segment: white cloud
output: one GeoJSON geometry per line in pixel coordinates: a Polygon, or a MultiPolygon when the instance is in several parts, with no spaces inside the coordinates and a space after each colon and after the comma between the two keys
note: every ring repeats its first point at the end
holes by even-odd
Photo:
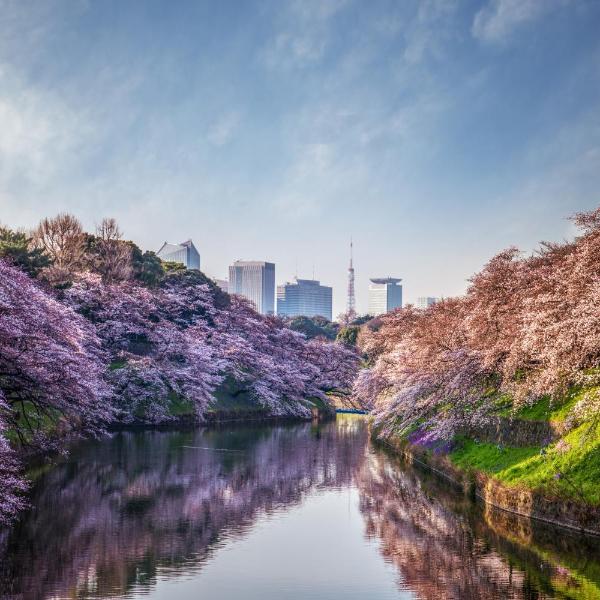
{"type": "Polygon", "coordinates": [[[43,188],[60,169],[65,167],[71,158],[76,158],[78,149],[94,130],[83,112],[73,110],[61,98],[54,94],[42,91],[34,86],[26,85],[11,73],[7,67],[0,65],[0,195],[0,202],[11,186],[11,181],[18,179],[21,186],[32,184],[43,188]]]}
{"type": "Polygon", "coordinates": [[[502,42],[512,34],[514,30],[528,22],[536,20],[549,12],[567,4],[571,0],[491,0],[475,15],[472,27],[472,32],[475,37],[483,41],[493,43],[502,42]]]}
{"type": "Polygon", "coordinates": [[[207,132],[207,139],[212,144],[219,147],[223,146],[230,142],[240,123],[240,114],[236,110],[222,115],[210,126],[207,132]]]}
{"type": "Polygon", "coordinates": [[[329,42],[331,20],[348,4],[347,0],[299,0],[286,6],[280,15],[276,33],[269,41],[260,54],[261,61],[269,68],[288,69],[305,67],[318,62],[325,54],[329,42]]]}

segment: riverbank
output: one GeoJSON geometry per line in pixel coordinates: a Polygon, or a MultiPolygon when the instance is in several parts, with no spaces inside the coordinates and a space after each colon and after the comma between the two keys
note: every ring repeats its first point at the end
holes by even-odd
{"type": "Polygon", "coordinates": [[[546,398],[534,405],[514,413],[505,408],[489,419],[487,423],[458,436],[450,443],[430,443],[419,430],[405,436],[397,435],[384,436],[375,429],[371,433],[375,439],[403,455],[413,462],[427,467],[463,490],[465,494],[479,498],[487,504],[511,513],[594,535],[600,535],[600,425],[594,420],[574,424],[568,417],[572,408],[588,390],[572,390],[562,401],[551,406],[546,398]]]}
{"type": "MultiPolygon", "coordinates": [[[[306,422],[324,422],[336,419],[336,411],[332,406],[319,399],[306,400],[311,409],[310,416],[286,415],[274,414],[249,397],[245,394],[234,395],[218,391],[214,402],[201,418],[196,414],[192,402],[175,400],[170,404],[168,419],[153,423],[139,419],[133,419],[127,422],[112,421],[106,424],[105,429],[107,434],[131,431],[189,431],[201,427],[217,429],[223,426],[238,426],[267,424],[271,425],[290,424],[306,422]]],[[[23,451],[20,456],[28,481],[33,480],[57,462],[57,458],[65,455],[61,449],[68,448],[82,439],[82,435],[77,432],[69,432],[60,437],[60,423],[58,419],[46,419],[44,433],[50,436],[56,436],[56,450],[43,452],[36,451],[23,451]]]]}
{"type": "Polygon", "coordinates": [[[294,423],[312,421],[326,421],[335,419],[336,411],[322,403],[322,405],[313,405],[310,416],[304,417],[293,415],[286,415],[274,414],[259,406],[230,406],[216,405],[207,411],[201,419],[192,412],[184,412],[174,415],[168,420],[158,423],[150,423],[135,420],[128,423],[112,423],[106,428],[110,431],[143,430],[174,430],[202,426],[216,426],[224,424],[267,423],[275,424],[284,423],[294,423]]]}

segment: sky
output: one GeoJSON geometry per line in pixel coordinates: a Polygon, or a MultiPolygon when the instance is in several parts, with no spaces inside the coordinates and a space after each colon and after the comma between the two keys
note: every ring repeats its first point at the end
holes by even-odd
{"type": "Polygon", "coordinates": [[[402,277],[405,303],[422,296],[453,296],[464,292],[471,277],[497,252],[512,245],[531,253],[542,240],[560,241],[576,234],[567,216],[600,205],[600,0],[177,0],[0,0],[0,223],[16,228],[32,228],[43,217],[66,211],[77,215],[89,231],[106,215],[117,218],[125,235],[144,249],[157,250],[165,240],[177,242],[192,238],[200,252],[203,272],[225,278],[228,264],[237,259],[275,261],[277,283],[312,275],[334,288],[334,315],[344,310],[350,236],[353,240],[358,310],[366,313],[369,277],[402,277]]]}

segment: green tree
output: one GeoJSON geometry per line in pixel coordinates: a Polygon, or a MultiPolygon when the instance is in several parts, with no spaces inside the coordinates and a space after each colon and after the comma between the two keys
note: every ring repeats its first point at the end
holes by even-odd
{"type": "Polygon", "coordinates": [[[144,252],[134,243],[130,241],[126,243],[131,247],[131,256],[133,275],[134,279],[142,283],[148,287],[154,287],[158,286],[165,276],[165,270],[162,262],[152,250],[144,252]]]}
{"type": "Polygon", "coordinates": [[[0,257],[26,272],[31,276],[36,277],[42,269],[50,265],[51,261],[42,249],[32,247],[32,239],[25,233],[21,231],[14,231],[6,227],[0,226],[0,257]]]}
{"type": "Polygon", "coordinates": [[[289,323],[289,327],[293,330],[304,334],[309,340],[318,337],[324,337],[330,340],[334,340],[338,332],[339,326],[337,323],[333,323],[321,316],[310,317],[302,316],[296,316],[289,323]]]}
{"type": "Polygon", "coordinates": [[[181,271],[185,271],[187,270],[185,265],[179,262],[169,261],[162,261],[163,270],[167,273],[173,273],[181,271]]]}
{"type": "Polygon", "coordinates": [[[353,320],[350,324],[356,326],[360,326],[368,322],[374,318],[372,315],[367,314],[358,317],[353,320]]]}
{"type": "Polygon", "coordinates": [[[341,328],[336,338],[336,340],[348,346],[355,346],[357,342],[358,335],[360,330],[359,326],[350,325],[346,327],[341,328]]]}

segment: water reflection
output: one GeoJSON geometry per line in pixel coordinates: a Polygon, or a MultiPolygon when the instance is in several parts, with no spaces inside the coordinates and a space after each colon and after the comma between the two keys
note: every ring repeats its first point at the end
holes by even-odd
{"type": "Polygon", "coordinates": [[[121,433],[108,441],[86,444],[74,451],[69,461],[45,474],[37,483],[32,499],[33,510],[14,530],[7,540],[0,578],[0,595],[21,598],[46,598],[52,595],[86,598],[120,596],[134,587],[152,585],[158,569],[165,573],[189,573],[201,566],[224,538],[244,535],[259,510],[267,513],[299,503],[306,492],[315,487],[337,487],[348,485],[363,456],[366,432],[356,420],[346,420],[338,427],[322,427],[303,424],[290,427],[234,428],[210,431],[121,433]]]}
{"type": "Polygon", "coordinates": [[[368,535],[380,539],[382,556],[395,565],[402,578],[400,587],[411,590],[424,600],[446,598],[470,600],[490,599],[600,598],[600,541],[592,538],[583,538],[577,534],[542,525],[492,508],[484,508],[461,495],[449,484],[423,469],[414,468],[403,461],[381,451],[370,453],[359,474],[360,508],[365,518],[368,535]]]}
{"type": "MultiPolygon", "coordinates": [[[[332,580],[311,588],[307,561],[300,556],[291,568],[307,580],[306,588],[298,598],[339,598],[343,583],[345,597],[381,598],[600,598],[600,554],[598,543],[478,508],[428,473],[421,473],[369,445],[365,423],[361,417],[345,417],[324,425],[263,426],[180,432],[123,432],[110,439],[78,446],[67,461],[41,475],[32,492],[32,509],[14,529],[0,534],[0,597],[17,599],[134,597],[140,594],[159,594],[160,582],[190,580],[199,590],[208,566],[222,560],[224,572],[235,573],[248,562],[241,551],[221,553],[223,547],[240,549],[255,533],[256,523],[273,528],[272,517],[295,514],[295,530],[322,540],[324,521],[317,522],[315,509],[300,511],[319,496],[330,514],[356,515],[359,524],[327,556],[332,580]],[[367,546],[380,566],[371,560],[349,574],[336,566],[353,564],[367,546]],[[385,576],[391,578],[388,588],[380,583],[385,576]],[[355,582],[361,580],[360,596],[355,582]]],[[[258,548],[267,556],[281,555],[282,548],[264,540],[258,548]]],[[[228,597],[254,597],[250,581],[228,597]]],[[[267,600],[283,597],[275,584],[269,595],[260,595],[267,600]]],[[[172,588],[165,597],[178,599],[188,597],[172,588]]],[[[266,566],[265,578],[272,578],[266,566]]]]}

